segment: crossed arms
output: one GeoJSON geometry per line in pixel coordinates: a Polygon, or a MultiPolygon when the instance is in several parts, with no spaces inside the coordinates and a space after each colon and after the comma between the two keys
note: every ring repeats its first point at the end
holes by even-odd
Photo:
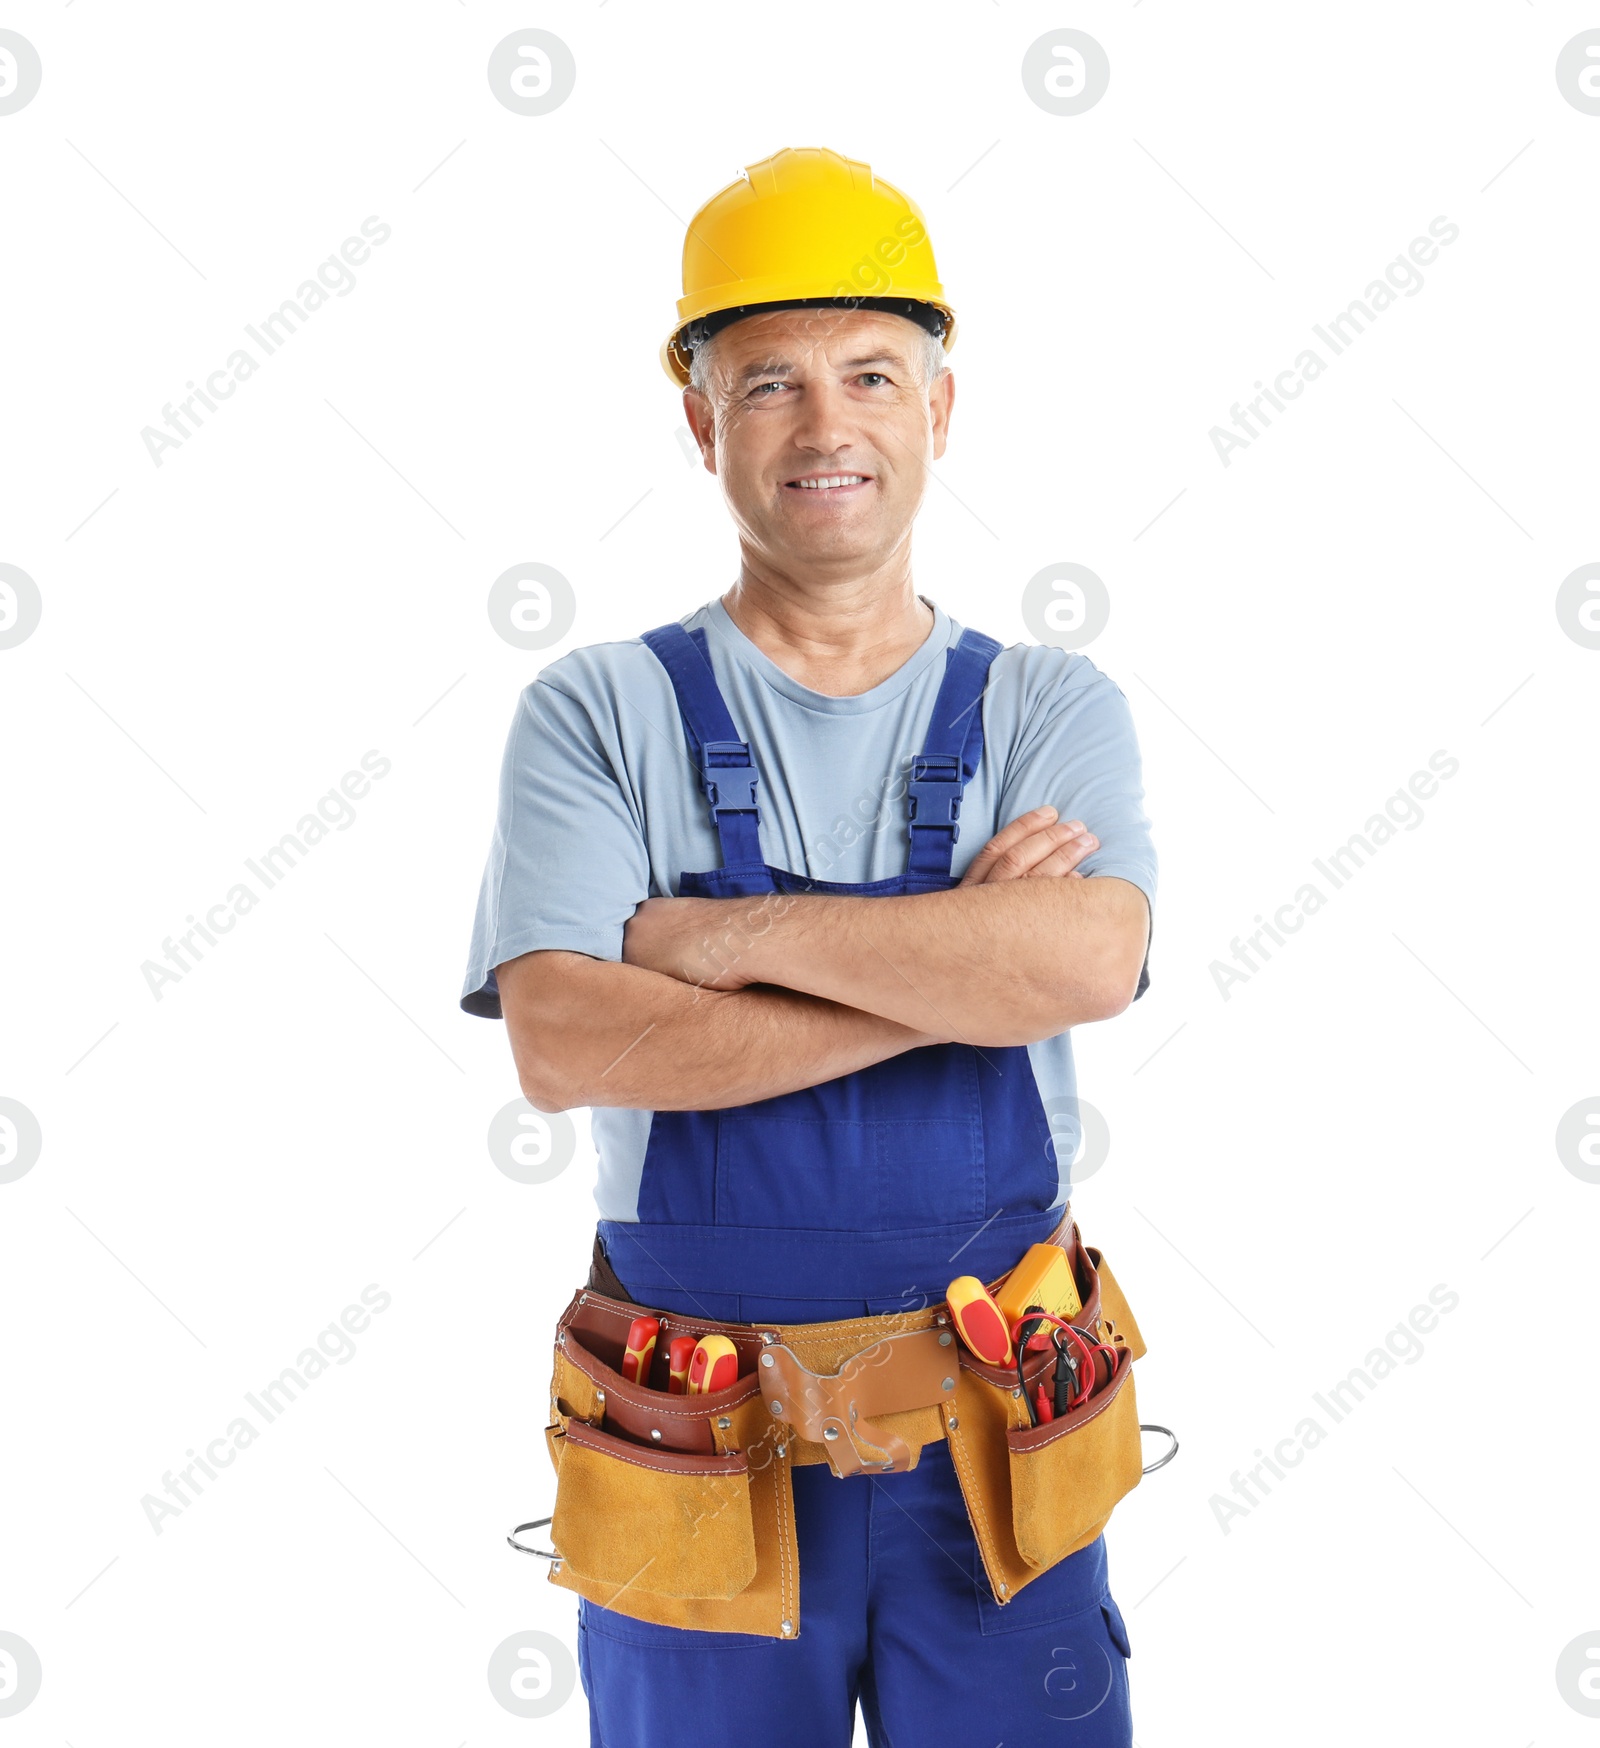
{"type": "Polygon", "coordinates": [[[897,897],[766,895],[743,899],[656,898],[642,903],[626,927],[620,964],[566,951],[533,951],[497,967],[497,981],[522,1091],[535,1108],[553,1113],[576,1105],[695,1111],[742,1104],[815,1085],[920,1046],[953,1041],[992,1047],[1026,1044],[1122,1012],[1133,998],[1148,939],[1148,908],[1140,888],[1116,876],[1085,878],[1075,869],[1098,845],[1079,820],[1061,822],[1044,807],[1005,826],[976,857],[959,886],[948,891],[897,897]]]}

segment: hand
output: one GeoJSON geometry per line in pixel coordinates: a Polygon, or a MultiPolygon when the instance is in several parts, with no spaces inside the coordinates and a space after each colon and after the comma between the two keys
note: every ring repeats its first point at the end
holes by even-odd
{"type": "Polygon", "coordinates": [[[993,837],[976,856],[959,883],[963,886],[1045,876],[1085,878],[1076,867],[1099,847],[1099,841],[1078,819],[1059,823],[1056,808],[1046,805],[1014,820],[993,837]]]}
{"type": "Polygon", "coordinates": [[[743,988],[754,979],[739,969],[753,938],[772,926],[767,906],[783,902],[774,895],[750,899],[725,900],[662,897],[646,899],[624,926],[623,962],[666,975],[696,987],[725,992],[743,988]]]}

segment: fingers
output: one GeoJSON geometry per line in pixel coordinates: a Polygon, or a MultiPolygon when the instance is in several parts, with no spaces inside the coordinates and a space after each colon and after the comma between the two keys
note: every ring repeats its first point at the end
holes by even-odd
{"type": "Polygon", "coordinates": [[[1078,864],[1099,848],[1099,840],[1078,821],[1056,822],[1054,808],[1044,807],[1013,821],[992,839],[975,858],[961,884],[991,883],[1018,878],[1061,877],[1075,872],[1078,864]]]}
{"type": "MultiPolygon", "coordinates": [[[[1031,878],[1046,877],[1061,877],[1075,873],[1079,864],[1098,848],[1098,841],[1092,834],[1084,833],[1074,836],[1061,843],[1045,846],[1045,852],[1029,867],[1021,871],[1021,877],[1031,878]]],[[[999,876],[992,873],[991,882],[999,876]]]]}
{"type": "Polygon", "coordinates": [[[960,884],[978,884],[987,879],[990,870],[1003,854],[1030,835],[1056,819],[1057,811],[1054,807],[1046,805],[1023,815],[1008,824],[992,837],[974,859],[960,884]]]}
{"type": "Polygon", "coordinates": [[[1098,839],[1077,828],[1076,822],[1052,825],[1034,834],[1002,855],[991,868],[987,883],[1020,878],[1057,877],[1066,875],[1098,847],[1098,839]]]}
{"type": "Polygon", "coordinates": [[[988,883],[999,881],[1057,873],[1064,874],[1088,851],[1086,846],[1080,848],[1081,838],[1074,824],[1054,823],[1032,834],[1002,854],[993,865],[988,876],[988,883]]]}

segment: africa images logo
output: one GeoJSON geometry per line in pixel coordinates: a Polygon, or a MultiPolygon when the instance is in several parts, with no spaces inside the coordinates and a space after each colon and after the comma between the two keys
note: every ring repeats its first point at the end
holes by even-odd
{"type": "Polygon", "coordinates": [[[371,245],[382,245],[392,234],[391,227],[373,214],[360,223],[361,237],[347,237],[337,254],[330,254],[290,297],[255,324],[245,323],[243,329],[261,352],[261,358],[242,345],[229,354],[223,364],[206,375],[203,387],[191,379],[176,408],[170,401],[162,407],[164,431],[148,424],[140,434],[155,467],[162,467],[165,451],[178,449],[206,423],[198,407],[216,413],[219,401],[230,399],[240,384],[248,380],[331,296],[347,297],[359,283],[352,269],[371,258],[371,245]]]}

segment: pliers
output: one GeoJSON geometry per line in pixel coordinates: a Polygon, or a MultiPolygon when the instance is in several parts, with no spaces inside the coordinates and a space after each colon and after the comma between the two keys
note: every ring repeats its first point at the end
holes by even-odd
{"type": "Polygon", "coordinates": [[[1101,1383],[1096,1357],[1098,1351],[1105,1353],[1107,1361],[1105,1384],[1115,1377],[1121,1356],[1120,1351],[1083,1333],[1065,1317],[1032,1306],[1012,1327],[1017,1351],[1018,1382],[1034,1426],[1059,1416],[1087,1401],[1101,1383]],[[1030,1391],[1026,1385],[1023,1370],[1024,1357],[1030,1343],[1047,1325],[1056,1357],[1048,1390],[1043,1373],[1030,1391]]]}

